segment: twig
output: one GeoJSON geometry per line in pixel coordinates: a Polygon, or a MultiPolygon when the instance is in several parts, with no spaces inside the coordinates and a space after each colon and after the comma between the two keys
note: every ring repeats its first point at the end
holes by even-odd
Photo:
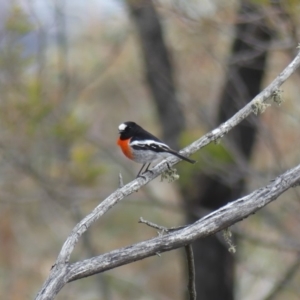
{"type": "Polygon", "coordinates": [[[146,220],[141,217],[140,216],[139,223],[145,224],[150,227],[154,228],[161,231],[162,232],[168,232],[168,228],[158,225],[152,222],[146,220]]]}
{"type": "Polygon", "coordinates": [[[168,228],[160,225],[158,225],[152,222],[146,220],[141,217],[140,216],[139,223],[140,223],[148,225],[148,226],[156,229],[162,231],[160,232],[165,233],[179,230],[187,227],[189,225],[186,225],[175,227],[168,228]]]}
{"type": "Polygon", "coordinates": [[[196,296],[195,279],[195,273],[194,258],[192,246],[191,244],[184,246],[187,259],[188,271],[188,283],[189,299],[192,300],[196,300],[196,296]]]}

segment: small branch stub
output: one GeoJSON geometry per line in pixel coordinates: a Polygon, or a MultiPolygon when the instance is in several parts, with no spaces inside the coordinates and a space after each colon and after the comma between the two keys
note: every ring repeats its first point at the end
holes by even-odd
{"type": "Polygon", "coordinates": [[[119,188],[122,188],[124,185],[122,174],[123,173],[119,172],[119,188]]]}
{"type": "Polygon", "coordinates": [[[152,222],[146,220],[141,217],[140,216],[139,223],[147,224],[146,225],[148,226],[158,230],[158,235],[160,236],[167,232],[168,232],[168,228],[158,225],[152,222]]]}
{"type": "Polygon", "coordinates": [[[174,232],[175,231],[180,230],[188,226],[189,225],[186,225],[175,227],[168,228],[154,223],[146,220],[141,217],[140,216],[139,223],[140,223],[144,224],[155,229],[159,230],[158,234],[161,236],[166,233],[170,232],[174,232]]]}

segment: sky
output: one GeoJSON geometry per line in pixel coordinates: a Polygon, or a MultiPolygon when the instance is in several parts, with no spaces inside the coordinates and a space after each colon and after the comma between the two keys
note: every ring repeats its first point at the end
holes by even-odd
{"type": "MultiPolygon", "coordinates": [[[[122,0],[50,0],[18,0],[14,1],[8,0],[0,0],[0,34],[5,35],[5,22],[10,11],[12,5],[20,6],[27,15],[34,25],[41,24],[47,32],[47,36],[50,42],[55,36],[57,30],[59,30],[55,17],[55,7],[61,7],[65,13],[69,38],[71,38],[82,31],[93,20],[109,20],[121,17],[127,14],[126,8],[122,0]]],[[[25,56],[32,54],[36,51],[37,47],[36,46],[37,32],[34,31],[23,37],[21,41],[24,47],[25,56]]]]}
{"type": "Polygon", "coordinates": [[[125,10],[124,4],[122,0],[89,0],[87,1],[81,0],[20,0],[23,4],[24,8],[30,11],[30,6],[33,8],[37,15],[41,17],[41,21],[51,22],[53,12],[55,5],[60,3],[64,3],[66,15],[71,26],[75,26],[80,24],[84,25],[89,22],[90,18],[95,18],[95,17],[103,19],[112,17],[116,17],[122,14],[124,14],[125,10]]]}

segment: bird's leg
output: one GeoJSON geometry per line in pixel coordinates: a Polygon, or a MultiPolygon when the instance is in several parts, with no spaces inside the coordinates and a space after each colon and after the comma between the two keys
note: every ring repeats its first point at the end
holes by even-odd
{"type": "MultiPolygon", "coordinates": [[[[143,164],[136,177],[136,178],[140,177],[144,177],[139,175],[141,174],[141,173],[143,169],[146,164],[147,163],[143,164]]],[[[144,172],[143,171],[143,173],[144,173],[144,172]]]]}
{"type": "Polygon", "coordinates": [[[141,177],[145,179],[146,179],[145,176],[142,175],[149,171],[150,172],[153,174],[153,171],[149,170],[149,166],[152,164],[150,163],[149,162],[145,170],[142,172],[143,169],[146,164],[145,162],[140,170],[136,178],[141,177]]]}
{"type": "Polygon", "coordinates": [[[149,169],[150,165],[152,164],[150,163],[149,163],[146,168],[144,172],[143,173],[143,174],[149,171],[150,172],[153,174],[154,173],[150,170],[149,169]]]}
{"type": "Polygon", "coordinates": [[[143,174],[147,172],[151,172],[149,173],[153,174],[155,173],[151,170],[149,168],[151,164],[152,163],[149,163],[146,169],[143,173],[143,174]]]}

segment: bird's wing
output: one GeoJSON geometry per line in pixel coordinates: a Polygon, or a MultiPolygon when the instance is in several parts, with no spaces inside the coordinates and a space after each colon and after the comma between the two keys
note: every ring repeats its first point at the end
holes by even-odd
{"type": "Polygon", "coordinates": [[[133,149],[138,150],[150,150],[159,153],[169,153],[174,155],[188,162],[193,164],[197,162],[196,161],[188,158],[173,150],[167,145],[161,142],[159,142],[151,140],[146,140],[140,141],[137,140],[130,142],[130,147],[131,145],[133,149]]]}
{"type": "Polygon", "coordinates": [[[166,152],[170,153],[172,151],[167,145],[163,143],[150,140],[139,141],[135,140],[130,143],[130,147],[131,146],[136,150],[149,150],[157,152],[166,152]]]}

